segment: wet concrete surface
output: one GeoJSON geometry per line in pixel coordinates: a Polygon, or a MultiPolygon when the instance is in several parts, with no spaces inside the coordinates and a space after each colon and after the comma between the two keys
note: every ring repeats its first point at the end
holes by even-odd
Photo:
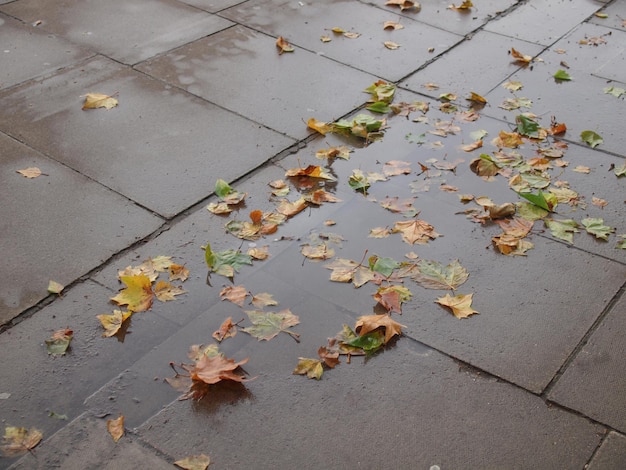
{"type": "Polygon", "coordinates": [[[624,164],[624,98],[603,93],[605,86],[624,87],[624,10],[622,2],[482,2],[468,11],[454,11],[446,1],[424,2],[421,10],[401,10],[384,2],[172,1],[95,3],[18,1],[0,3],[0,92],[0,247],[3,254],[0,323],[0,423],[41,429],[44,442],[22,458],[0,458],[0,468],[172,468],[174,461],[192,454],[210,454],[213,468],[491,468],[623,468],[626,463],[622,338],[626,280],[626,251],[616,246],[626,232],[624,181],[612,171],[624,164]],[[318,348],[356,318],[381,311],[372,297],[377,287],[330,282],[327,262],[304,259],[301,246],[320,242],[320,234],[337,257],[358,261],[374,255],[407,262],[413,256],[446,264],[458,259],[470,276],[452,295],[472,293],[477,314],[461,321],[434,302],[447,291],[426,289],[406,278],[412,297],[393,318],[404,325],[402,335],[373,357],[354,357],[325,372],[320,382],[291,374],[299,357],[316,357],[318,348]],[[579,230],[571,244],[556,238],[539,219],[527,239],[535,245],[523,257],[497,254],[490,239],[501,231],[495,224],[472,221],[465,212],[479,205],[459,199],[460,194],[490,197],[496,204],[521,201],[508,182],[512,169],[485,180],[470,171],[470,160],[499,150],[492,140],[502,131],[511,132],[520,112],[532,112],[545,128],[553,115],[568,126],[565,134],[542,143],[527,139],[514,151],[527,160],[555,141],[565,142],[562,168],[549,162],[550,188],[569,187],[576,197],[558,204],[554,219],[601,218],[616,231],[605,242],[579,230]],[[249,324],[244,307],[220,299],[219,292],[232,281],[213,273],[208,286],[203,247],[209,241],[214,251],[269,246],[270,258],[242,268],[232,282],[255,294],[269,292],[280,304],[264,311],[290,310],[299,317],[300,343],[284,333],[266,342],[241,332],[220,344],[220,351],[236,360],[250,359],[243,369],[255,379],[240,385],[219,384],[201,401],[178,401],[180,394],[163,380],[174,375],[169,362],[186,362],[190,345],[212,343],[211,335],[228,315],[249,324]],[[122,288],[117,271],[163,254],[191,270],[183,296],[134,315],[118,337],[104,338],[96,315],[113,311],[110,299],[122,288]],[[315,135],[305,124],[311,116],[325,122],[360,113],[368,95],[362,91],[379,78],[399,82],[394,102],[427,102],[428,112],[413,111],[408,118],[388,114],[384,139],[366,146],[360,139],[333,134],[315,135]],[[267,183],[283,178],[290,184],[289,200],[323,187],[341,201],[309,207],[260,240],[241,240],[226,232],[227,221],[248,219],[251,210],[274,211],[279,201],[267,183]],[[377,240],[368,232],[409,218],[379,205],[386,197],[413,198],[414,209],[443,236],[411,246],[396,233],[377,240]],[[373,183],[365,196],[347,185],[353,170],[381,173],[392,159],[410,163],[410,172],[373,183]],[[248,196],[228,217],[207,212],[217,177],[248,196]],[[47,356],[44,340],[61,327],[75,331],[70,353],[59,357],[47,356]],[[81,96],[91,91],[116,95],[119,107],[83,112],[81,96]],[[322,164],[336,181],[284,176],[287,169],[322,164]],[[353,148],[350,159],[325,162],[316,158],[316,151],[341,144],[353,148]],[[124,414],[126,435],[116,444],[106,432],[106,420],[124,414]],[[472,90],[488,98],[476,121],[465,120],[472,90]],[[507,111],[497,106],[511,96],[531,98],[532,107],[507,111]],[[587,128],[602,134],[604,142],[592,150],[578,136],[587,128]],[[543,59],[526,66],[511,60],[510,48],[543,59]],[[45,292],[50,278],[69,286],[60,298],[45,292]],[[447,113],[438,95],[455,92],[457,112],[447,113]],[[296,50],[279,55],[274,42],[282,34],[296,50]],[[481,149],[465,151],[477,131],[487,132],[481,149]],[[15,171],[38,166],[45,175],[29,180],[15,171]],[[551,75],[565,67],[575,80],[556,84],[551,75]],[[501,86],[507,80],[521,80],[524,88],[513,93],[501,86]],[[353,39],[327,31],[335,26],[362,35],[353,39]],[[405,29],[383,30],[387,20],[399,21],[405,29]],[[578,41],[599,36],[606,41],[594,46],[578,41]],[[397,51],[384,48],[386,39],[402,45],[397,51]]]}

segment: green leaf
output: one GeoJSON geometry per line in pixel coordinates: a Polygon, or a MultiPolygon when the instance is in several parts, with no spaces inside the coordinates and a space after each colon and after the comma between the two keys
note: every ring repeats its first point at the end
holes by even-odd
{"type": "Polygon", "coordinates": [[[390,103],[393,99],[396,90],[396,86],[392,84],[385,82],[382,80],[373,84],[369,87],[364,90],[366,92],[371,94],[374,101],[380,101],[386,103],[390,103]]]}
{"type": "Polygon", "coordinates": [[[366,107],[367,110],[378,113],[382,114],[386,114],[392,111],[388,104],[382,101],[378,101],[366,107]]]}
{"type": "Polygon", "coordinates": [[[569,73],[564,70],[560,69],[555,73],[553,77],[557,80],[565,81],[569,81],[573,79],[572,78],[569,74],[569,73]]]}
{"type": "Polygon", "coordinates": [[[426,142],[425,140],[426,134],[424,133],[417,135],[410,133],[408,133],[405,137],[406,140],[410,143],[414,143],[420,145],[424,144],[426,142]]]}
{"type": "Polygon", "coordinates": [[[217,253],[212,251],[209,243],[207,243],[205,250],[205,258],[208,268],[217,274],[230,278],[244,265],[252,265],[252,257],[239,251],[231,250],[227,250],[217,253]]]}
{"type": "Polygon", "coordinates": [[[362,173],[362,171],[357,169],[353,171],[352,175],[349,178],[348,185],[354,190],[364,193],[366,193],[371,184],[367,176],[362,173]]]}
{"type": "Polygon", "coordinates": [[[603,138],[595,132],[591,130],[582,131],[580,136],[583,141],[593,148],[594,148],[603,142],[603,138]]]}
{"type": "Polygon", "coordinates": [[[626,95],[626,90],[622,88],[610,86],[603,89],[603,90],[605,94],[610,94],[616,97],[616,98],[620,98],[622,95],[626,95]]]}
{"type": "Polygon", "coordinates": [[[557,204],[555,195],[543,193],[540,189],[537,194],[529,193],[518,193],[519,196],[525,199],[544,210],[552,212],[557,204]]]}
{"type": "Polygon", "coordinates": [[[68,329],[62,329],[54,332],[52,336],[45,341],[47,348],[48,354],[55,355],[64,355],[67,351],[73,338],[73,331],[68,329]]]}
{"type": "Polygon", "coordinates": [[[579,226],[577,222],[571,219],[559,220],[550,219],[546,219],[544,222],[551,232],[552,236],[561,239],[570,243],[573,243],[573,234],[580,231],[576,228],[579,226]]]}
{"type": "Polygon", "coordinates": [[[542,219],[546,217],[550,212],[537,206],[529,202],[524,201],[516,204],[517,210],[517,215],[524,219],[533,221],[542,219]]]}
{"type": "Polygon", "coordinates": [[[242,331],[255,337],[260,341],[264,340],[268,341],[273,338],[281,332],[290,334],[297,342],[300,335],[287,329],[300,323],[298,317],[292,314],[288,308],[277,313],[272,312],[254,311],[245,311],[253,325],[253,326],[240,329],[242,331]]]}
{"type": "Polygon", "coordinates": [[[323,366],[320,360],[316,359],[306,358],[300,357],[297,365],[292,374],[299,375],[305,375],[309,378],[313,379],[320,380],[323,374],[323,366]]]}
{"type": "Polygon", "coordinates": [[[609,234],[615,232],[615,229],[605,225],[603,219],[599,218],[586,218],[581,220],[581,222],[587,232],[595,236],[596,238],[608,241],[609,234]]]}
{"type": "Polygon", "coordinates": [[[424,288],[433,289],[440,289],[444,290],[449,289],[453,290],[468,280],[469,274],[465,268],[456,260],[444,267],[443,265],[436,261],[421,260],[417,264],[419,272],[411,277],[412,279],[424,288]]]}
{"type": "Polygon", "coordinates": [[[385,338],[385,334],[381,330],[377,330],[366,334],[362,336],[359,336],[346,343],[346,344],[350,346],[355,347],[362,349],[368,353],[372,353],[378,349],[384,344],[385,338]]]}
{"type": "Polygon", "coordinates": [[[393,270],[399,267],[400,263],[391,258],[381,258],[375,255],[368,258],[369,266],[372,271],[377,272],[381,274],[386,277],[388,277],[392,274],[393,270]]]}
{"type": "Polygon", "coordinates": [[[523,114],[516,117],[517,127],[517,131],[522,135],[530,137],[539,137],[539,132],[540,127],[538,123],[523,114]]]}
{"type": "Polygon", "coordinates": [[[626,249],[626,234],[622,234],[617,237],[622,239],[618,241],[615,247],[617,249],[626,249]]]}
{"type": "Polygon", "coordinates": [[[626,176],[626,162],[625,164],[620,166],[616,166],[614,169],[614,172],[617,177],[626,176]]]}
{"type": "Polygon", "coordinates": [[[220,198],[223,198],[234,191],[234,190],[226,181],[222,179],[219,179],[216,181],[214,193],[220,198]]]}

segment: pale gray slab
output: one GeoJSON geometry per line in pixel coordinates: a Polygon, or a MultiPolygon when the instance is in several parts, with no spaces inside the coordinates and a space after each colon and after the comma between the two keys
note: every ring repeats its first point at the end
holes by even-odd
{"type": "Polygon", "coordinates": [[[590,470],[621,470],[626,462],[626,436],[617,432],[611,431],[604,440],[598,450],[597,450],[587,468],[590,470]]]}

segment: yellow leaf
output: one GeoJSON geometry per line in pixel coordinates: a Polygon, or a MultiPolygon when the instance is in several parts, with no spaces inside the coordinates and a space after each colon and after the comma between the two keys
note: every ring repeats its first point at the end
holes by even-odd
{"type": "Polygon", "coordinates": [[[299,357],[299,361],[296,367],[293,371],[293,375],[307,375],[307,377],[313,379],[320,380],[323,374],[323,367],[321,361],[317,359],[314,359],[299,357]]]}
{"type": "Polygon", "coordinates": [[[320,39],[322,42],[327,43],[325,42],[330,42],[332,39],[328,36],[321,36],[320,39]]]}
{"type": "Polygon", "coordinates": [[[206,470],[210,463],[210,456],[203,454],[190,456],[174,462],[175,465],[185,470],[206,470]]]}
{"type": "Polygon", "coordinates": [[[447,293],[444,297],[438,298],[435,302],[450,309],[455,316],[459,319],[466,318],[473,314],[477,314],[478,312],[471,308],[473,294],[463,295],[465,294],[460,294],[453,296],[447,293]]]}
{"type": "Polygon", "coordinates": [[[385,47],[390,50],[395,50],[401,47],[400,45],[394,42],[389,41],[385,41],[384,44],[385,47]]]}
{"type": "Polygon", "coordinates": [[[332,126],[324,122],[318,120],[314,118],[310,118],[307,122],[307,126],[312,129],[323,135],[327,133],[332,131],[332,126]]]}
{"type": "Polygon", "coordinates": [[[92,109],[103,108],[110,109],[118,105],[118,100],[110,96],[104,94],[94,93],[89,93],[85,95],[85,100],[82,108],[83,110],[92,109]]]}
{"type": "Polygon", "coordinates": [[[449,5],[448,8],[457,11],[461,11],[470,9],[474,6],[470,0],[464,0],[459,6],[455,6],[454,4],[449,5]]]}
{"type": "Polygon", "coordinates": [[[404,27],[403,25],[397,22],[393,21],[385,21],[383,27],[383,29],[388,30],[390,29],[393,30],[403,29],[404,27]]]}
{"type": "Polygon", "coordinates": [[[287,42],[287,40],[281,36],[279,36],[276,42],[276,46],[278,47],[279,51],[279,55],[284,53],[285,52],[293,52],[294,50],[293,46],[287,42]]]}
{"type": "Polygon", "coordinates": [[[188,279],[190,273],[188,269],[184,265],[180,265],[172,263],[169,267],[169,281],[179,280],[184,281],[188,279]]]}
{"type": "Polygon", "coordinates": [[[17,170],[17,174],[18,173],[22,174],[25,177],[30,179],[34,178],[39,177],[42,173],[40,169],[36,167],[31,167],[21,170],[17,170]]]}
{"type": "Polygon", "coordinates": [[[175,300],[175,296],[180,295],[187,292],[180,286],[175,286],[170,283],[166,281],[161,280],[156,283],[155,288],[155,294],[158,300],[163,302],[175,300]]]}
{"type": "Polygon", "coordinates": [[[124,435],[124,416],[120,415],[117,419],[111,419],[107,420],[107,429],[109,433],[113,438],[114,442],[118,442],[120,438],[124,435]]]}
{"type": "Polygon", "coordinates": [[[120,305],[128,305],[128,309],[134,312],[138,312],[145,311],[151,308],[153,300],[153,294],[150,280],[146,275],[140,274],[141,275],[129,276],[121,276],[121,281],[128,287],[124,289],[117,295],[110,299],[120,305]]]}
{"type": "Polygon", "coordinates": [[[479,104],[486,104],[487,102],[487,100],[482,96],[474,92],[470,92],[470,97],[466,99],[468,100],[479,104]]]}
{"type": "Polygon", "coordinates": [[[63,285],[55,281],[51,280],[50,279],[49,284],[47,289],[49,293],[56,294],[60,295],[64,287],[63,285]]]}
{"type": "Polygon", "coordinates": [[[97,315],[97,317],[106,331],[102,335],[102,337],[110,337],[116,334],[120,329],[124,321],[126,321],[132,315],[132,311],[123,312],[120,310],[114,310],[114,313],[110,315],[106,314],[97,315]]]}
{"type": "Polygon", "coordinates": [[[29,429],[7,426],[3,438],[3,442],[0,448],[5,457],[14,457],[26,453],[38,445],[44,435],[38,430],[34,428],[29,429]]]}
{"type": "Polygon", "coordinates": [[[521,53],[514,48],[511,48],[511,52],[510,50],[511,55],[516,61],[525,63],[529,63],[533,60],[532,56],[531,56],[521,53]]]}

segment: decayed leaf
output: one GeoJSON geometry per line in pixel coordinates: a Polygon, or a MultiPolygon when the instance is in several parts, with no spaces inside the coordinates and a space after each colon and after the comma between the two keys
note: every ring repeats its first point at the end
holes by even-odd
{"type": "Polygon", "coordinates": [[[204,454],[200,454],[196,455],[189,456],[185,458],[174,462],[174,466],[175,465],[185,470],[206,470],[210,463],[210,457],[204,454]]]}
{"type": "Polygon", "coordinates": [[[246,313],[253,324],[253,326],[240,329],[244,332],[256,337],[259,341],[264,340],[269,341],[281,332],[290,334],[297,342],[300,335],[286,329],[301,323],[298,317],[292,314],[288,308],[276,313],[272,312],[252,311],[246,311],[246,313]]]}
{"type": "Polygon", "coordinates": [[[341,200],[332,194],[328,192],[323,189],[319,189],[306,194],[302,197],[305,201],[318,206],[325,202],[335,203],[337,202],[341,202],[341,200]]]}
{"type": "Polygon", "coordinates": [[[320,380],[323,374],[323,367],[321,361],[317,359],[313,359],[309,358],[299,357],[299,361],[296,367],[293,371],[293,375],[305,375],[309,378],[313,379],[320,380]]]}
{"type": "Polygon", "coordinates": [[[103,108],[110,109],[116,107],[118,104],[118,100],[114,97],[103,94],[95,93],[89,93],[85,95],[85,100],[82,107],[83,110],[92,109],[103,108]]]}
{"type": "Polygon", "coordinates": [[[400,213],[404,214],[408,216],[414,216],[417,212],[413,204],[415,197],[403,199],[396,197],[387,197],[380,202],[380,206],[394,213],[400,213]]]}
{"type": "Polygon", "coordinates": [[[216,355],[210,356],[204,354],[197,360],[193,366],[183,366],[190,374],[192,381],[202,382],[206,384],[214,384],[224,380],[228,380],[236,382],[245,382],[245,376],[236,370],[242,365],[248,362],[248,358],[236,363],[233,359],[227,358],[220,353],[216,355]]]}
{"type": "Polygon", "coordinates": [[[113,438],[114,442],[118,442],[120,438],[124,435],[125,430],[124,429],[124,416],[120,415],[117,419],[111,419],[107,420],[107,429],[112,438],[113,438]]]}
{"type": "Polygon", "coordinates": [[[228,286],[223,288],[219,293],[221,300],[227,300],[235,304],[243,307],[246,298],[248,294],[247,290],[244,286],[240,285],[241,286],[228,286]]]}
{"type": "Polygon", "coordinates": [[[120,305],[127,305],[129,310],[133,312],[140,312],[145,311],[151,308],[154,296],[150,279],[145,275],[142,274],[134,276],[121,276],[120,279],[127,287],[117,295],[110,299],[120,305]]]}
{"type": "Polygon", "coordinates": [[[371,229],[369,234],[368,237],[373,238],[385,238],[389,236],[391,232],[390,231],[388,227],[378,227],[371,229]]]}
{"type": "Polygon", "coordinates": [[[7,426],[5,431],[0,449],[5,457],[15,457],[24,454],[37,446],[43,437],[43,434],[38,430],[34,428],[28,429],[19,427],[7,426]]]}
{"type": "Polygon", "coordinates": [[[318,355],[323,362],[326,366],[332,369],[333,368],[340,363],[339,358],[339,351],[332,351],[322,345],[318,350],[318,355]]]}
{"type": "Polygon", "coordinates": [[[227,319],[223,321],[218,330],[215,331],[211,336],[220,342],[227,338],[234,337],[237,333],[237,325],[232,322],[232,317],[228,317],[227,319]]]}
{"type": "Polygon", "coordinates": [[[270,255],[269,251],[269,247],[270,246],[266,245],[261,247],[250,248],[247,253],[250,256],[254,259],[259,260],[264,260],[268,259],[270,255]]]}
{"type": "Polygon", "coordinates": [[[604,222],[602,218],[586,218],[581,220],[581,223],[587,232],[595,236],[596,238],[607,241],[610,234],[615,232],[615,228],[604,225],[604,222]]]}
{"type": "Polygon", "coordinates": [[[301,251],[302,255],[309,259],[320,260],[324,260],[332,258],[336,254],[333,248],[328,246],[324,243],[316,245],[312,245],[306,244],[302,246],[301,251]]]}
{"type": "Polygon", "coordinates": [[[415,2],[411,0],[388,0],[385,4],[385,5],[396,6],[400,7],[401,11],[403,11],[409,9],[413,9],[418,11],[421,9],[421,5],[417,2],[415,2]]]}
{"type": "Polygon", "coordinates": [[[471,0],[464,0],[460,5],[456,6],[453,4],[450,5],[446,8],[451,9],[457,11],[461,11],[471,9],[472,6],[473,8],[473,4],[471,0]]]}
{"type": "Polygon", "coordinates": [[[278,305],[278,301],[274,300],[272,294],[266,293],[259,293],[254,295],[251,301],[253,305],[257,308],[262,308],[266,306],[273,306],[278,305]]]}
{"type": "Polygon", "coordinates": [[[508,98],[504,100],[502,104],[499,105],[500,108],[507,110],[512,110],[522,108],[532,108],[532,102],[530,99],[523,97],[517,98],[508,98]]]}
{"type": "Polygon", "coordinates": [[[407,326],[400,324],[392,319],[390,315],[383,314],[381,315],[368,315],[359,317],[355,327],[355,330],[360,337],[364,336],[371,332],[379,329],[384,330],[384,344],[388,343],[394,336],[402,334],[402,328],[407,326]]]}
{"type": "Polygon", "coordinates": [[[64,355],[67,351],[73,338],[73,331],[70,329],[61,329],[54,332],[50,338],[45,341],[47,348],[48,354],[55,355],[64,355]]]}
{"type": "Polygon", "coordinates": [[[293,46],[284,38],[281,36],[277,37],[276,46],[277,47],[279,51],[279,55],[284,53],[285,52],[293,52],[294,50],[293,46]]]}
{"type": "Polygon", "coordinates": [[[573,243],[573,234],[579,232],[578,228],[578,223],[571,219],[559,220],[549,219],[545,219],[544,222],[546,226],[550,229],[552,235],[556,238],[558,238],[568,242],[569,243],[573,243]]]}
{"type": "Polygon", "coordinates": [[[116,334],[120,329],[124,321],[131,317],[133,312],[131,311],[122,312],[121,310],[114,310],[114,313],[110,315],[106,314],[97,315],[97,317],[101,323],[105,330],[101,337],[110,337],[116,334]]]}
{"type": "Polygon", "coordinates": [[[205,251],[205,258],[207,265],[211,271],[229,278],[233,278],[235,273],[244,265],[252,265],[252,256],[233,250],[227,250],[220,252],[214,252],[212,251],[209,243],[206,244],[205,251]]]}
{"type": "Polygon", "coordinates": [[[305,168],[295,168],[287,170],[285,174],[287,176],[305,176],[330,180],[335,180],[335,178],[330,174],[328,170],[319,166],[315,165],[310,165],[305,168]]]}
{"type": "Polygon", "coordinates": [[[169,281],[179,280],[183,282],[188,279],[190,273],[188,269],[184,265],[180,265],[172,263],[169,267],[169,281]]]}
{"type": "Polygon", "coordinates": [[[471,307],[473,294],[463,295],[465,294],[459,294],[454,297],[447,293],[444,297],[438,298],[435,302],[450,309],[455,316],[459,319],[467,318],[471,315],[479,313],[471,307]]]}
{"type": "Polygon", "coordinates": [[[412,299],[412,294],[410,290],[403,286],[395,285],[379,288],[373,297],[379,304],[389,312],[395,312],[402,314],[401,304],[412,299]]]}
{"type": "Polygon", "coordinates": [[[332,147],[325,149],[321,149],[316,152],[316,158],[320,159],[324,159],[341,158],[347,160],[350,158],[350,153],[354,151],[354,150],[346,146],[339,146],[337,147],[332,147]]]}
{"type": "Polygon", "coordinates": [[[422,220],[418,219],[414,219],[409,221],[399,221],[395,223],[391,233],[401,233],[403,241],[411,245],[416,243],[421,244],[426,244],[430,240],[435,239],[441,235],[435,231],[433,226],[422,220]]]}
{"type": "Polygon", "coordinates": [[[525,63],[530,63],[533,59],[533,57],[529,55],[524,54],[518,51],[514,48],[511,48],[510,55],[517,61],[525,63]]]}
{"type": "Polygon", "coordinates": [[[163,302],[175,300],[175,296],[180,295],[187,292],[180,286],[175,286],[170,283],[166,281],[161,280],[156,283],[154,290],[154,293],[158,300],[163,302]]]}
{"type": "Polygon", "coordinates": [[[332,132],[333,128],[332,126],[325,122],[320,121],[314,118],[310,118],[307,122],[307,127],[312,129],[323,135],[327,133],[332,132]]]}
{"type": "Polygon", "coordinates": [[[449,289],[454,290],[468,279],[469,275],[468,271],[456,260],[445,266],[436,261],[421,260],[416,263],[419,271],[412,276],[413,280],[423,287],[430,289],[449,289]]]}
{"type": "Polygon", "coordinates": [[[39,168],[35,167],[30,167],[28,168],[15,171],[25,177],[30,179],[39,177],[42,173],[42,172],[39,168]]]}
{"type": "Polygon", "coordinates": [[[520,255],[524,256],[526,252],[534,247],[532,243],[517,236],[512,235],[505,233],[492,237],[492,242],[499,252],[505,255],[520,255]]]}
{"type": "Polygon", "coordinates": [[[511,91],[518,91],[522,89],[523,88],[523,84],[521,82],[517,81],[508,81],[504,83],[503,82],[502,86],[507,89],[511,91]]]}

